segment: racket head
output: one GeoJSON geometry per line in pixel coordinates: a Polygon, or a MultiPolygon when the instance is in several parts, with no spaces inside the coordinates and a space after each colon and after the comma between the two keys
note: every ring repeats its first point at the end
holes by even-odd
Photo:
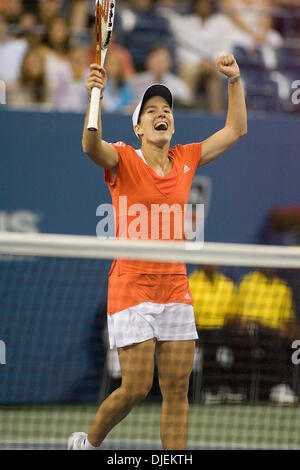
{"type": "MultiPolygon", "coordinates": [[[[112,34],[115,10],[115,0],[96,0],[95,7],[95,62],[103,68],[106,53],[112,34]]],[[[88,125],[87,127],[89,131],[97,131],[98,129],[99,106],[101,93],[99,88],[94,87],[92,91],[89,115],[88,125]]]]}
{"type": "Polygon", "coordinates": [[[95,52],[96,56],[96,64],[103,66],[108,46],[111,39],[114,21],[115,7],[115,0],[97,0],[95,8],[95,44],[96,48],[95,52]]]}

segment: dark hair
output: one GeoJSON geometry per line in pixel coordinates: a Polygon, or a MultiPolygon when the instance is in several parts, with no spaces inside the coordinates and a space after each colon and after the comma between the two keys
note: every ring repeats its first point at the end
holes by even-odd
{"type": "Polygon", "coordinates": [[[44,69],[41,74],[34,81],[26,74],[25,67],[26,61],[29,55],[33,53],[39,54],[43,61],[43,56],[41,51],[39,47],[35,47],[28,50],[25,55],[23,59],[20,74],[19,81],[21,85],[26,87],[30,87],[33,96],[35,101],[41,103],[45,101],[46,95],[46,88],[47,90],[46,81],[46,74],[44,69]]]}
{"type": "Polygon", "coordinates": [[[71,36],[70,29],[70,25],[68,21],[64,16],[59,15],[52,18],[47,25],[45,38],[44,43],[50,47],[51,49],[52,45],[50,41],[50,32],[53,25],[57,20],[63,21],[69,30],[69,32],[62,47],[65,53],[68,53],[70,49],[70,34],[71,36]]]}
{"type": "MultiPolygon", "coordinates": [[[[109,49],[107,55],[108,60],[113,55],[114,55],[119,58],[121,65],[120,69],[120,73],[115,82],[118,88],[120,88],[125,85],[127,81],[125,75],[124,69],[124,65],[122,61],[122,57],[118,50],[113,49],[109,49]]],[[[108,73],[108,79],[109,77],[109,71],[108,73]]]]}
{"type": "Polygon", "coordinates": [[[217,5],[216,0],[191,0],[191,12],[194,12],[197,4],[200,1],[206,1],[210,3],[211,8],[211,12],[212,14],[217,12],[218,10],[218,9],[217,5]]]}
{"type": "Polygon", "coordinates": [[[164,44],[156,44],[149,49],[147,53],[147,57],[148,57],[152,54],[158,51],[163,50],[164,50],[170,53],[170,49],[164,44]]]}

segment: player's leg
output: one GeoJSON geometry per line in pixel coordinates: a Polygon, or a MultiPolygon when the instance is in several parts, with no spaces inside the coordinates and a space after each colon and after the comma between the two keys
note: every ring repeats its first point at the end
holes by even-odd
{"type": "Polygon", "coordinates": [[[131,410],[133,406],[147,396],[152,386],[153,381],[154,367],[155,339],[151,339],[144,342],[121,348],[118,349],[122,378],[121,386],[106,398],[99,408],[90,428],[88,435],[88,442],[94,446],[99,446],[111,429],[123,419],[124,419],[131,410]]]}
{"type": "Polygon", "coordinates": [[[161,417],[161,436],[163,448],[167,450],[185,450],[187,445],[188,425],[188,415],[189,411],[188,396],[189,381],[193,366],[195,349],[195,340],[188,340],[186,341],[167,341],[157,342],[156,353],[160,387],[163,399],[161,417]]]}

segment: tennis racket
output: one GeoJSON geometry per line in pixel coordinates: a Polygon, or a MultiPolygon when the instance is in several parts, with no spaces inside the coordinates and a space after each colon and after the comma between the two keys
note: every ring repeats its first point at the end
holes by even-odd
{"type": "MultiPolygon", "coordinates": [[[[115,0],[96,0],[95,11],[95,63],[103,67],[107,50],[112,34],[115,9],[115,0]]],[[[98,131],[98,122],[100,98],[101,89],[95,87],[92,90],[88,124],[87,129],[91,131],[98,131]]]]}

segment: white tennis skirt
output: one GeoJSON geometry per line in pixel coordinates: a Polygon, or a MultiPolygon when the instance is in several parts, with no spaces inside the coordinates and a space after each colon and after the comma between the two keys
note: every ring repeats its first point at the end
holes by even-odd
{"type": "Polygon", "coordinates": [[[198,339],[195,321],[194,310],[192,305],[181,303],[175,303],[161,304],[145,302],[108,316],[108,329],[110,349],[128,346],[133,344],[142,342],[155,337],[158,341],[187,340],[198,339]]]}

